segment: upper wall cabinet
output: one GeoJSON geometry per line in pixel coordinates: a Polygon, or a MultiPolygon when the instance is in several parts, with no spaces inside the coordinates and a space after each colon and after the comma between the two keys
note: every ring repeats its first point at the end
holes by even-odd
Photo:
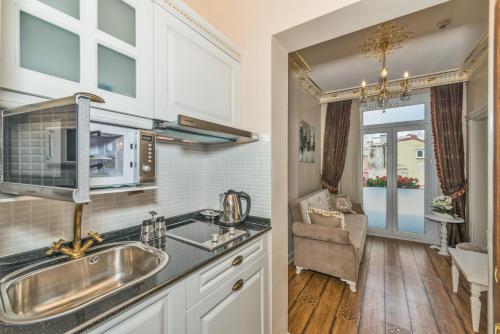
{"type": "Polygon", "coordinates": [[[176,121],[177,115],[182,114],[210,121],[232,126],[238,126],[240,113],[240,63],[235,59],[164,8],[156,3],[155,8],[155,118],[168,121],[176,121]]]}
{"type": "Polygon", "coordinates": [[[145,0],[2,0],[2,56],[0,78],[0,87],[30,94],[53,98],[71,95],[80,91],[91,92],[103,97],[106,102],[104,108],[140,116],[152,118],[154,105],[153,46],[153,2],[145,0]]]}

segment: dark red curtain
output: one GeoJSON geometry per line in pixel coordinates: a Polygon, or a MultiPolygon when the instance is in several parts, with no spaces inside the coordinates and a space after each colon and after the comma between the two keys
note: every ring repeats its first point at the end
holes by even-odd
{"type": "MultiPolygon", "coordinates": [[[[443,194],[451,196],[454,200],[455,211],[459,217],[465,218],[465,206],[467,187],[467,181],[465,175],[465,169],[464,146],[462,128],[463,83],[454,84],[432,87],[431,90],[431,107],[433,138],[437,172],[440,185],[443,194]]],[[[466,228],[465,224],[448,224],[448,242],[453,246],[466,240],[466,228]]]]}
{"type": "Polygon", "coordinates": [[[327,109],[325,129],[324,139],[323,162],[323,173],[321,178],[322,186],[327,189],[332,193],[336,193],[338,184],[341,178],[344,169],[349,132],[350,124],[351,100],[345,100],[347,101],[332,102],[328,104],[327,109]]]}

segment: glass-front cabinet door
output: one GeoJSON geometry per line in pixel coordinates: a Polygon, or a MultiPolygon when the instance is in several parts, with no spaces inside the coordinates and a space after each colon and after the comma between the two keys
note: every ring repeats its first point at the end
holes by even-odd
{"type": "Polygon", "coordinates": [[[95,30],[90,34],[93,38],[91,45],[95,59],[93,82],[93,87],[97,87],[99,96],[103,97],[106,101],[111,100],[122,111],[128,110],[129,113],[145,117],[153,117],[154,100],[153,71],[154,62],[153,55],[153,22],[154,10],[152,1],[138,0],[92,0],[90,12],[93,21],[91,25],[95,30]]]}
{"type": "Polygon", "coordinates": [[[2,47],[3,53],[0,86],[20,92],[43,97],[56,98],[84,91],[101,96],[106,101],[105,108],[140,116],[153,117],[153,5],[152,1],[134,0],[12,0],[2,2],[2,47]]]}

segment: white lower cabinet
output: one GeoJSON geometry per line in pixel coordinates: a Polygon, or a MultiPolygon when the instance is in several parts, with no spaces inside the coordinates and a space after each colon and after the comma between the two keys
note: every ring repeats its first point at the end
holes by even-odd
{"type": "Polygon", "coordinates": [[[95,330],[90,331],[91,334],[181,334],[186,332],[185,327],[185,281],[182,281],[173,287],[149,299],[135,307],[121,314],[95,330]]]}
{"type": "Polygon", "coordinates": [[[187,334],[228,334],[232,333],[245,334],[267,334],[267,257],[263,256],[247,268],[238,276],[234,279],[226,283],[187,312],[187,334]]]}
{"type": "Polygon", "coordinates": [[[148,299],[144,302],[124,312],[89,333],[93,334],[255,334],[269,334],[268,297],[268,239],[265,235],[232,252],[223,258],[194,273],[186,279],[148,299]],[[204,293],[209,285],[209,281],[213,281],[218,287],[207,294],[204,293]],[[238,269],[230,270],[226,265],[227,259],[231,260],[232,266],[238,269]],[[198,300],[191,307],[186,300],[198,300]],[[212,275],[206,274],[208,269],[212,275]],[[232,260],[240,258],[238,262],[232,260]],[[252,254],[258,255],[253,258],[252,254]]]}

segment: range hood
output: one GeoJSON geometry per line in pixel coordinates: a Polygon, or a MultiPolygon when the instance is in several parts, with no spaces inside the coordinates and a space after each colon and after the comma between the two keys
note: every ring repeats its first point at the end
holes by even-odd
{"type": "Polygon", "coordinates": [[[177,122],[171,122],[154,120],[154,125],[157,140],[167,142],[176,142],[190,144],[210,144],[233,143],[245,143],[257,141],[259,137],[258,134],[243,130],[219,124],[206,121],[183,115],[178,115],[177,122]]]}

